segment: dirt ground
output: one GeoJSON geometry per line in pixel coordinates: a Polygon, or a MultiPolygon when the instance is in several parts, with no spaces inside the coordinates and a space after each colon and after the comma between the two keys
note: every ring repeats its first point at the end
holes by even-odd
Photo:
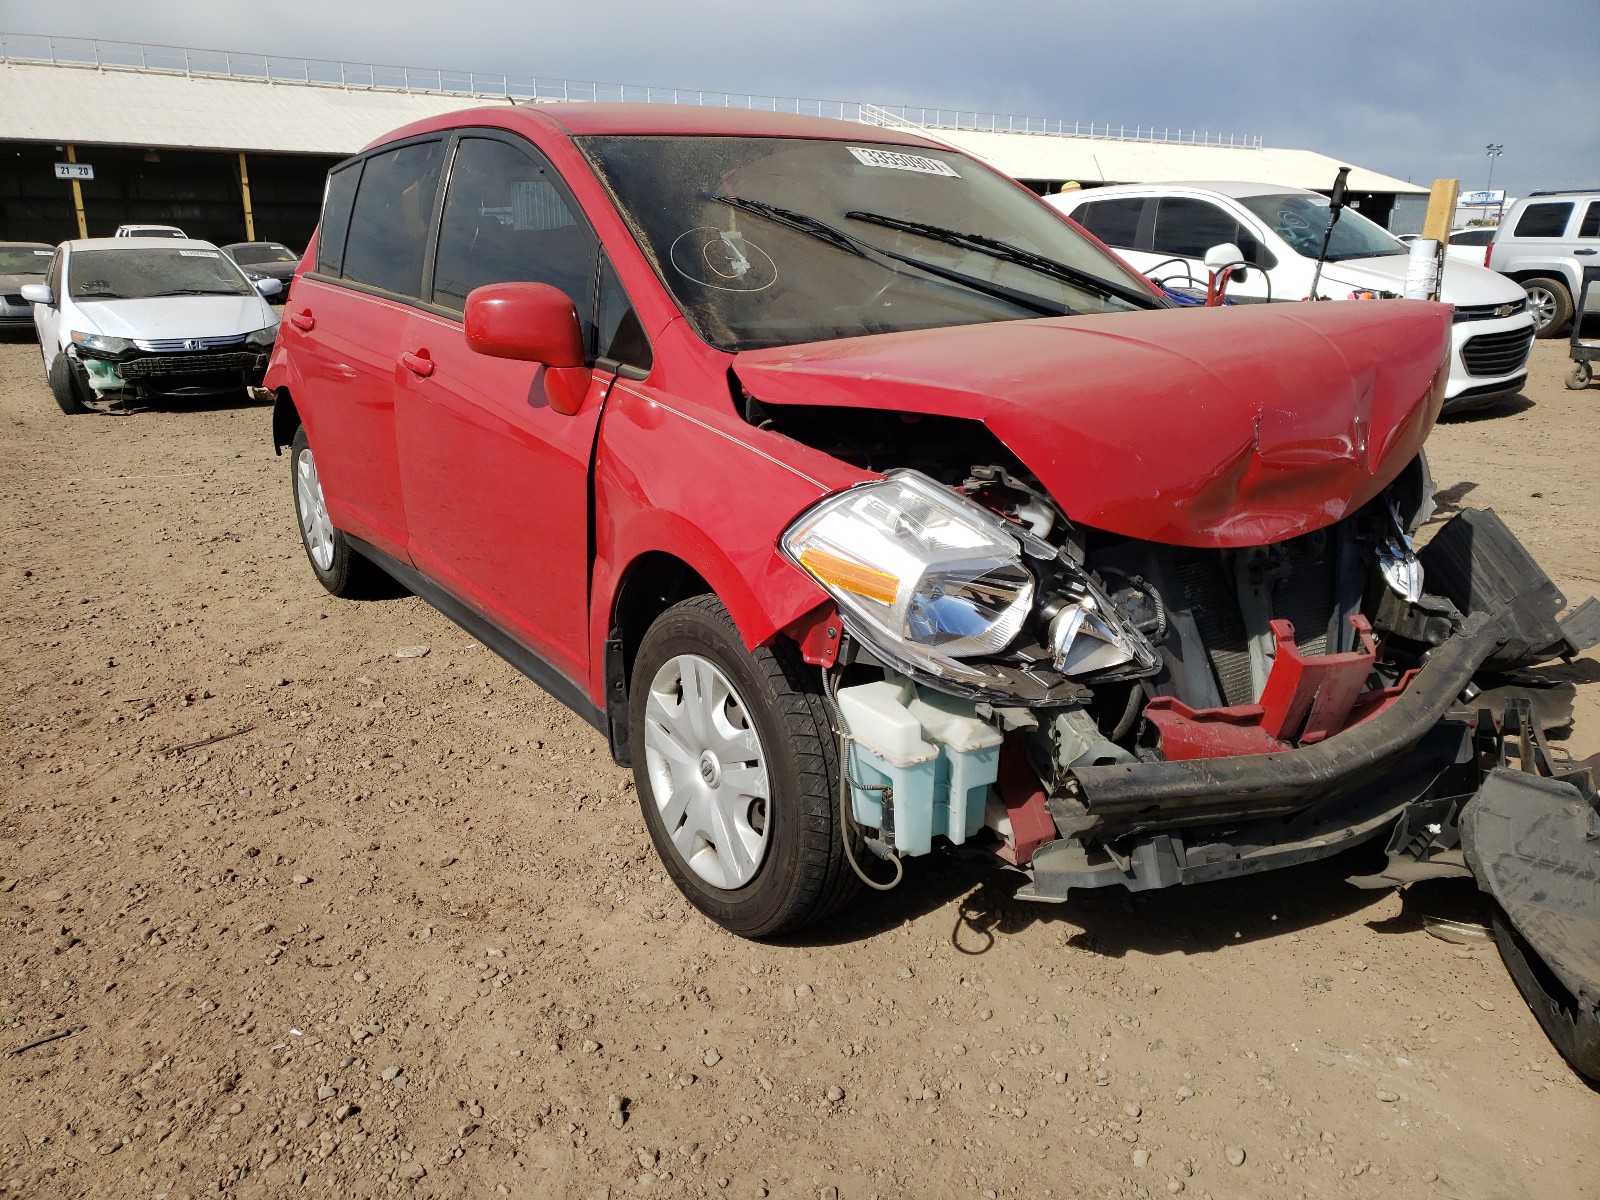
{"type": "MultiPolygon", "coordinates": [[[[1375,894],[1342,882],[1367,860],[1343,859],[1227,884],[1031,907],[1011,899],[1015,876],[951,859],[915,860],[899,893],[861,898],[843,920],[780,945],[740,942],[687,910],[652,856],[631,785],[594,732],[417,599],[340,603],[316,586],[294,533],[286,462],[271,453],[267,410],[245,403],[66,418],[53,405],[32,343],[0,344],[4,758],[0,1049],[69,1029],[71,1035],[0,1060],[0,1195],[38,1197],[366,1196],[665,1197],[1434,1197],[1479,1200],[1600,1196],[1600,1094],[1574,1077],[1544,1038],[1492,947],[1459,947],[1425,933],[1422,915],[1473,909],[1471,885],[1375,894]]],[[[1444,505],[1494,505],[1573,598],[1600,590],[1600,391],[1566,392],[1563,344],[1539,343],[1527,396],[1489,413],[1442,423],[1429,446],[1444,505]]],[[[1580,685],[1574,753],[1600,751],[1600,666],[1592,656],[1563,670],[1580,685]]]]}

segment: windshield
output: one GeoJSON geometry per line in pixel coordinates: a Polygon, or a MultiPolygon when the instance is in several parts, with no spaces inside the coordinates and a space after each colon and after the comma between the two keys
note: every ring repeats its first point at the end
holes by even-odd
{"type": "Polygon", "coordinates": [[[267,243],[234,246],[231,250],[231,256],[237,262],[243,264],[252,264],[297,262],[299,257],[283,245],[267,243]]]}
{"type": "Polygon", "coordinates": [[[837,141],[740,137],[602,136],[576,139],[609,190],[670,294],[705,341],[731,351],[888,332],[1027,318],[1063,313],[1099,313],[1160,306],[1132,273],[1015,185],[957,152],[837,141]]]}
{"type": "Polygon", "coordinates": [[[231,261],[218,250],[175,248],[105,249],[79,251],[70,256],[68,269],[71,297],[86,299],[132,299],[197,294],[254,295],[254,289],[231,261]]]}
{"type": "Polygon", "coordinates": [[[37,246],[27,245],[0,246],[0,274],[14,275],[33,274],[43,275],[47,272],[54,250],[41,244],[37,246]]]}
{"type": "MultiPolygon", "coordinates": [[[[1292,194],[1241,197],[1239,202],[1259,217],[1295,251],[1304,257],[1315,258],[1321,250],[1322,238],[1327,231],[1331,207],[1329,199],[1320,195],[1292,194]]],[[[1405,245],[1375,223],[1346,206],[1340,214],[1329,241],[1327,260],[1332,261],[1408,253],[1405,245]]]]}

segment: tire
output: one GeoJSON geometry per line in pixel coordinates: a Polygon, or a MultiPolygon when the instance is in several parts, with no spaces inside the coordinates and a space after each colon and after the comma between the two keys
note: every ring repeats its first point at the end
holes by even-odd
{"type": "Polygon", "coordinates": [[[47,371],[47,380],[54,399],[63,413],[69,415],[82,415],[93,411],[84,401],[86,386],[80,377],[76,366],[65,351],[58,351],[47,371]]]}
{"type": "Polygon", "coordinates": [[[1573,301],[1565,283],[1558,278],[1546,277],[1531,277],[1520,281],[1527,294],[1529,307],[1535,319],[1535,337],[1542,339],[1556,337],[1564,328],[1573,315],[1573,301]]]}
{"type": "Polygon", "coordinates": [[[291,444],[291,487],[301,540],[314,574],[325,589],[335,597],[351,599],[368,598],[386,594],[394,589],[382,570],[355,550],[344,533],[332,525],[314,458],[303,425],[297,428],[291,444]]]}
{"type": "Polygon", "coordinates": [[[645,822],[658,854],[678,888],[696,908],[728,931],[753,940],[790,932],[830,914],[858,889],[841,842],[837,743],[827,718],[818,677],[786,640],[748,652],[725,609],[713,594],[681,601],[661,615],[645,634],[634,664],[629,702],[629,723],[635,778],[645,822]]]}
{"type": "Polygon", "coordinates": [[[1587,388],[1593,377],[1592,365],[1586,361],[1575,364],[1565,379],[1565,386],[1570,390],[1583,390],[1587,388]]]}

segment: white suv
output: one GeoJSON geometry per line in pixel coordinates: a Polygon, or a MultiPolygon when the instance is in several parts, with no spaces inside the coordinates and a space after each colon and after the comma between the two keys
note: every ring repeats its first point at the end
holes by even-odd
{"type": "MultiPolygon", "coordinates": [[[[1581,292],[1584,266],[1600,266],[1600,191],[1536,192],[1514,203],[1501,223],[1489,252],[1487,265],[1517,281],[1526,291],[1540,337],[1557,337],[1572,317],[1576,298],[1581,292]]],[[[1591,286],[1586,313],[1600,313],[1600,287],[1591,286]]]]}
{"type": "MultiPolygon", "coordinates": [[[[1229,284],[1229,296],[1237,301],[1299,301],[1309,298],[1317,256],[1328,225],[1329,199],[1317,193],[1268,184],[1210,182],[1149,185],[1116,185],[1048,196],[1046,200],[1089,230],[1154,281],[1171,286],[1206,280],[1205,252],[1212,247],[1232,243],[1255,268],[1229,284]]],[[[1517,393],[1523,385],[1535,326],[1521,287],[1475,263],[1448,258],[1443,271],[1442,299],[1455,306],[1450,367],[1444,410],[1452,413],[1479,407],[1517,393]]],[[[1345,207],[1334,226],[1318,290],[1319,299],[1345,299],[1359,294],[1400,295],[1403,289],[1409,255],[1406,245],[1357,212],[1345,207]]]]}

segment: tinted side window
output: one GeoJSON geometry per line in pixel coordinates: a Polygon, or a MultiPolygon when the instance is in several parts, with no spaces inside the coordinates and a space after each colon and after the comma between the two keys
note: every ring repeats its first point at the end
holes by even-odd
{"type": "Polygon", "coordinates": [[[1203,200],[1167,197],[1159,200],[1152,248],[1157,252],[1199,259],[1213,246],[1226,243],[1237,243],[1242,251],[1248,251],[1239,223],[1219,207],[1203,200]]]}
{"type": "Polygon", "coordinates": [[[1557,203],[1534,203],[1527,206],[1521,215],[1513,232],[1516,237],[1559,237],[1563,235],[1574,206],[1572,202],[1557,203]]]}
{"type": "Polygon", "coordinates": [[[1091,202],[1079,207],[1070,215],[1107,245],[1122,248],[1136,248],[1136,238],[1142,212],[1146,201],[1142,198],[1120,198],[1091,202]]]}
{"type": "Polygon", "coordinates": [[[350,216],[363,165],[359,162],[329,174],[318,233],[318,252],[316,268],[321,273],[337,276],[341,271],[350,216]]]}
{"type": "Polygon", "coordinates": [[[603,258],[601,266],[596,345],[598,357],[613,359],[619,363],[648,371],[653,363],[653,354],[638,317],[609,260],[603,258]]]}
{"type": "Polygon", "coordinates": [[[487,284],[516,281],[541,282],[556,287],[573,299],[584,327],[585,346],[594,346],[593,306],[599,243],[574,211],[549,164],[533,153],[494,139],[471,138],[460,141],[450,175],[435,262],[432,302],[460,312],[471,289],[487,284]]]}
{"type": "Polygon", "coordinates": [[[1449,239],[1450,244],[1456,245],[1479,246],[1486,246],[1490,244],[1493,238],[1494,230],[1490,229],[1468,231],[1453,235],[1449,239]]]}
{"type": "Polygon", "coordinates": [[[444,142],[434,141],[406,146],[367,158],[356,194],[343,256],[342,275],[346,279],[405,296],[420,297],[425,246],[437,192],[444,142]]]}
{"type": "Polygon", "coordinates": [[[1582,238],[1591,238],[1600,237],[1600,200],[1589,202],[1585,212],[1577,235],[1582,238]]]}

